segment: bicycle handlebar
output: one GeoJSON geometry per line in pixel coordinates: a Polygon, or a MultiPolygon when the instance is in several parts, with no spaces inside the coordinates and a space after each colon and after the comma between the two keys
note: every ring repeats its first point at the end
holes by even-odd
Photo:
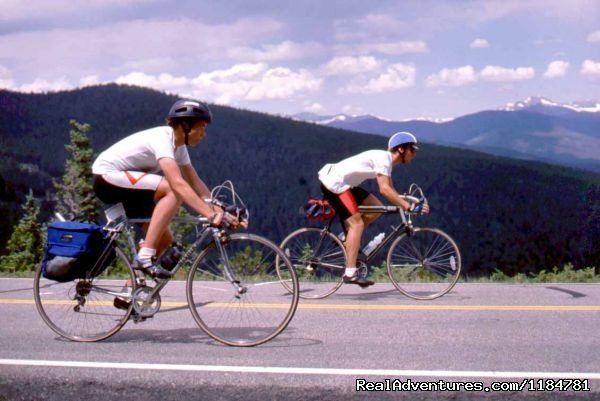
{"type": "Polygon", "coordinates": [[[394,206],[380,205],[382,206],[367,206],[363,205],[359,206],[359,212],[383,213],[397,213],[399,212],[401,208],[394,206]]]}
{"type": "MultiPolygon", "coordinates": [[[[412,183],[409,188],[408,192],[399,196],[408,202],[417,204],[422,202],[427,204],[427,199],[426,199],[422,190],[416,183],[412,183]]],[[[371,206],[361,205],[358,210],[363,213],[397,213],[404,212],[400,207],[388,205],[375,206],[371,206]]]]}

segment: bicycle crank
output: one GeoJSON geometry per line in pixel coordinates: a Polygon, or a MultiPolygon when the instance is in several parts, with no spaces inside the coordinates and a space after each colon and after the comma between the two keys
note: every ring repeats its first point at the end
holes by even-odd
{"type": "Polygon", "coordinates": [[[142,317],[150,317],[159,311],[161,304],[161,299],[159,293],[153,294],[154,287],[150,287],[144,286],[136,289],[132,295],[133,308],[136,314],[142,317]]]}

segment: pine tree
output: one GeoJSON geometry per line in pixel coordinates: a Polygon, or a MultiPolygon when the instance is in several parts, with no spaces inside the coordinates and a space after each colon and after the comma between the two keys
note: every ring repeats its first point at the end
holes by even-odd
{"type": "Polygon", "coordinates": [[[6,255],[0,258],[0,271],[11,273],[34,271],[37,264],[41,261],[43,254],[43,244],[44,240],[42,227],[38,220],[40,209],[33,195],[33,191],[30,190],[22,207],[24,211],[24,215],[15,227],[6,247],[6,255]]]}
{"type": "Polygon", "coordinates": [[[68,153],[64,174],[60,183],[54,183],[58,199],[56,207],[56,211],[68,219],[75,219],[91,221],[95,221],[98,216],[98,204],[92,186],[92,173],[91,168],[93,157],[93,151],[91,147],[90,140],[87,134],[90,128],[89,124],[81,124],[71,119],[70,144],[65,145],[68,153]]]}

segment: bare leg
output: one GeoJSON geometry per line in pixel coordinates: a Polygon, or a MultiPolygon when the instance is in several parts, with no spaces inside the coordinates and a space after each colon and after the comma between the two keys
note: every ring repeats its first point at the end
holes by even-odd
{"type": "Polygon", "coordinates": [[[345,223],[348,231],[347,231],[345,244],[347,255],[347,260],[346,267],[356,267],[358,254],[359,249],[363,231],[365,226],[360,214],[359,212],[345,220],[345,223]]]}
{"type": "MultiPolygon", "coordinates": [[[[362,219],[365,225],[365,227],[377,219],[381,216],[381,213],[364,213],[366,214],[362,214],[362,219]]],[[[369,206],[382,206],[382,202],[376,197],[371,194],[363,201],[362,205],[369,206]]]]}
{"type": "Polygon", "coordinates": [[[147,229],[143,246],[157,250],[157,255],[160,255],[171,243],[173,238],[168,226],[175,215],[182,202],[171,189],[167,181],[163,178],[155,194],[155,198],[157,201],[150,223],[147,229]]]}

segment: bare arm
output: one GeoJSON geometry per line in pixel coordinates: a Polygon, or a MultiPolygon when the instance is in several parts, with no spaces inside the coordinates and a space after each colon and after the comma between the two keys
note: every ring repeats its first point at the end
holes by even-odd
{"type": "Polygon", "coordinates": [[[210,191],[208,187],[201,179],[192,165],[190,164],[186,165],[180,166],[181,173],[186,182],[190,185],[197,195],[204,199],[210,197],[210,191]]]}
{"type": "MultiPolygon", "coordinates": [[[[198,175],[194,167],[191,164],[187,165],[180,166],[181,172],[185,180],[202,199],[211,197],[210,189],[207,186],[201,179],[198,175]]],[[[233,228],[237,228],[241,224],[242,227],[247,227],[248,225],[247,221],[245,222],[240,222],[236,220],[228,220],[228,224],[233,228]]],[[[213,210],[219,214],[215,221],[220,221],[223,216],[224,211],[220,207],[216,206],[212,206],[213,210]]]]}
{"type": "MultiPolygon", "coordinates": [[[[403,210],[408,211],[412,204],[400,197],[400,195],[395,189],[392,182],[391,177],[380,174],[377,175],[377,180],[380,192],[388,201],[396,206],[401,207],[403,210]]],[[[422,205],[422,209],[420,213],[426,214],[430,212],[429,205],[425,203],[422,205]]]]}
{"type": "Polygon", "coordinates": [[[194,174],[198,181],[195,181],[192,177],[192,184],[187,181],[183,174],[191,174],[186,166],[179,167],[173,158],[161,158],[158,162],[173,192],[185,203],[194,210],[203,216],[210,218],[215,215],[215,211],[203,200],[203,196],[210,196],[210,192],[204,183],[198,177],[194,169],[194,174]],[[182,170],[186,171],[182,174],[182,170]]]}
{"type": "Polygon", "coordinates": [[[392,182],[391,177],[381,174],[377,174],[377,181],[379,188],[380,193],[391,203],[396,206],[400,207],[406,211],[410,206],[409,202],[401,198],[399,193],[395,189],[392,182]]]}

